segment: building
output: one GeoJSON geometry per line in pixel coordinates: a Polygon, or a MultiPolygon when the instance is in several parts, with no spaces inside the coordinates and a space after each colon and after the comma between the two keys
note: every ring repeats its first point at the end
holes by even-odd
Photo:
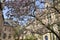
{"type": "Polygon", "coordinates": [[[4,25],[4,23],[1,10],[0,11],[0,40],[14,40],[14,37],[13,36],[14,32],[12,27],[7,25],[8,26],[4,25]]]}
{"type": "MultiPolygon", "coordinates": [[[[57,37],[53,33],[44,27],[39,23],[39,21],[37,22],[37,20],[34,21],[33,24],[28,26],[28,27],[27,26],[25,30],[24,29],[20,36],[19,36],[20,39],[25,39],[28,34],[31,38],[32,36],[29,35],[33,35],[34,34],[34,36],[37,38],[35,40],[58,40],[57,37]],[[39,36],[40,36],[40,37],[39,36]]],[[[0,10],[0,40],[14,40],[14,37],[13,36],[14,36],[14,30],[13,30],[13,27],[7,25],[4,25],[4,22],[2,17],[2,14],[0,10]]],[[[52,13],[47,16],[47,14],[45,14],[41,17],[42,19],[41,19],[43,23],[47,25],[49,20],[49,24],[53,24],[56,21],[56,17],[55,17],[56,15],[54,13],[52,13]],[[51,17],[51,18],[50,18],[51,17]],[[51,20],[50,20],[51,19],[51,20]]],[[[59,35],[60,34],[59,30],[60,31],[60,29],[58,29],[59,28],[57,24],[54,24],[51,28],[52,29],[59,35]]],[[[37,13],[38,17],[40,16],[37,13]]],[[[29,40],[29,37],[28,37],[28,40],[29,40]]],[[[46,3],[47,6],[48,4],[46,3]]],[[[36,9],[39,10],[39,9],[36,9]]],[[[50,6],[50,5],[49,5],[50,6]]],[[[59,14],[58,14],[59,15],[59,14]]],[[[60,17],[59,18],[60,18],[60,17]]]]}

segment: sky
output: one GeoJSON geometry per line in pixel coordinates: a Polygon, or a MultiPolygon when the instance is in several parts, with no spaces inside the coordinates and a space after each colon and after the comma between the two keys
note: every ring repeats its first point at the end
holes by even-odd
{"type": "Polygon", "coordinates": [[[7,18],[6,13],[10,10],[5,6],[2,12],[3,12],[4,18],[6,19],[7,18]]]}
{"type": "MultiPolygon", "coordinates": [[[[40,3],[40,1],[38,0],[35,2],[35,4],[40,10],[40,8],[44,8],[44,3],[40,3]]],[[[3,12],[4,17],[6,20],[7,16],[5,15],[7,12],[7,11],[11,10],[9,9],[5,6],[2,12],[3,12]]],[[[28,20],[27,16],[26,19],[25,17],[23,21],[19,21],[20,24],[21,22],[21,26],[23,24],[24,26],[27,22],[27,18],[28,20]]],[[[33,12],[35,10],[30,11],[33,12]]],[[[16,20],[15,17],[14,20],[16,20]]],[[[9,0],[5,0],[7,1],[9,0]]],[[[41,0],[43,1],[45,0],[41,0]]]]}
{"type": "MultiPolygon", "coordinates": [[[[35,2],[35,5],[40,8],[44,8],[44,3],[42,3],[38,0],[35,2]]],[[[41,0],[43,1],[45,0],[41,0]]]]}
{"type": "MultiPolygon", "coordinates": [[[[39,8],[44,8],[44,3],[40,3],[39,0],[37,0],[35,3],[35,5],[39,8]]],[[[8,10],[9,12],[9,10],[5,5],[3,12],[4,18],[7,18],[7,16],[5,15],[8,10]]],[[[9,0],[5,0],[7,1],[9,0]]],[[[41,0],[43,1],[45,0],[41,0]]],[[[33,11],[33,10],[32,9],[32,11],[33,11]]]]}

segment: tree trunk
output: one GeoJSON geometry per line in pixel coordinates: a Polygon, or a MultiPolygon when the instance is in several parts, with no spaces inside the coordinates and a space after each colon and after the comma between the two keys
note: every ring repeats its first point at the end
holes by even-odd
{"type": "Polygon", "coordinates": [[[43,22],[42,24],[42,21],[38,19],[38,18],[34,16],[36,19],[37,20],[44,26],[54,34],[57,35],[55,36],[59,39],[57,40],[60,40],[60,36],[56,33],[53,31],[55,30],[52,30],[49,26],[51,25],[46,26],[43,22]]]}
{"type": "Polygon", "coordinates": [[[18,40],[20,40],[20,36],[18,34],[18,40]]]}
{"type": "Polygon", "coordinates": [[[52,32],[54,34],[55,34],[58,39],[59,40],[60,40],[60,36],[51,29],[49,27],[45,27],[52,32]]]}

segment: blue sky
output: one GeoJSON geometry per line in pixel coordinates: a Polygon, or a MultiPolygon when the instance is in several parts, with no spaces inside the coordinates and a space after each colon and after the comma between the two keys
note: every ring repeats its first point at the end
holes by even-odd
{"type": "MultiPolygon", "coordinates": [[[[37,0],[35,3],[35,5],[39,8],[44,8],[44,3],[40,3],[39,0],[37,0]]],[[[8,10],[9,12],[9,10],[5,5],[3,12],[4,18],[7,18],[7,16],[5,15],[8,10]]],[[[7,1],[9,0],[5,0],[7,1]]],[[[43,1],[45,0],[41,0],[43,1]]],[[[33,10],[32,9],[32,11],[33,11],[33,10]]]]}
{"type": "Polygon", "coordinates": [[[8,10],[9,12],[9,9],[5,6],[2,12],[3,12],[4,18],[7,18],[6,14],[8,10]]]}
{"type": "MultiPolygon", "coordinates": [[[[44,7],[44,3],[40,3],[40,1],[38,0],[35,2],[35,5],[39,7],[39,8],[43,8],[44,7]]],[[[43,1],[44,0],[42,0],[42,1],[43,1]]]]}
{"type": "MultiPolygon", "coordinates": [[[[40,1],[38,0],[35,2],[35,4],[40,10],[40,8],[44,8],[44,3],[40,3],[40,1]]],[[[8,17],[5,15],[7,12],[7,11],[11,10],[9,9],[5,6],[3,10],[3,14],[5,19],[8,17]]],[[[23,24],[24,26],[27,22],[27,19],[29,18],[24,18],[24,20],[22,21],[18,21],[22,24],[21,25],[23,24]]],[[[31,12],[33,12],[35,10],[33,9],[31,12]]],[[[7,1],[9,0],[5,0],[7,1]]],[[[45,0],[41,0],[43,1],[45,0]]],[[[15,18],[14,19],[15,21],[15,18]]]]}

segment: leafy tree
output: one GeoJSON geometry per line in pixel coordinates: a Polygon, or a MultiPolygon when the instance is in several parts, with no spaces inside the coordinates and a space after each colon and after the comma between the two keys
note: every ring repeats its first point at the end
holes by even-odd
{"type": "MultiPolygon", "coordinates": [[[[34,17],[37,21],[39,21],[43,26],[46,27],[48,30],[50,30],[53,34],[55,34],[57,38],[60,40],[60,36],[55,32],[55,30],[53,30],[51,27],[53,27],[54,24],[57,24],[58,25],[58,22],[60,22],[57,18],[55,19],[52,18],[52,16],[54,16],[55,15],[55,18],[57,15],[60,15],[59,13],[60,13],[60,9],[59,6],[60,6],[59,4],[60,4],[60,1],[59,0],[53,0],[53,1],[49,0],[47,2],[46,1],[42,1],[40,2],[38,1],[38,3],[37,4],[39,4],[42,3],[42,5],[38,5],[36,6],[35,2],[36,2],[36,0],[19,0],[17,1],[17,0],[14,1],[5,2],[5,4],[8,8],[10,8],[14,10],[11,10],[12,15],[11,14],[8,14],[10,12],[8,11],[8,13],[7,14],[10,16],[10,18],[12,18],[12,16],[14,16],[14,18],[17,17],[19,19],[19,17],[20,17],[24,15],[26,16],[28,15],[28,16],[31,16],[34,17]],[[42,5],[46,4],[45,7],[43,6],[43,8],[42,8],[42,5]],[[44,19],[46,22],[41,21],[44,19]],[[56,21],[56,19],[59,21],[56,21]],[[36,11],[38,11],[36,12],[36,11]],[[15,14],[15,13],[17,13],[15,14]],[[54,13],[52,14],[52,13],[54,13]],[[53,15],[53,14],[55,14],[53,15]],[[51,1],[51,2],[50,1],[51,1]],[[40,10],[40,11],[39,11],[40,10]],[[52,16],[51,16],[52,15],[52,16]],[[45,18],[45,19],[44,18],[45,18]]],[[[59,16],[58,17],[59,18],[59,16]]],[[[60,26],[59,26],[60,27],[60,26]]],[[[18,32],[17,33],[18,33],[18,32]]]]}

